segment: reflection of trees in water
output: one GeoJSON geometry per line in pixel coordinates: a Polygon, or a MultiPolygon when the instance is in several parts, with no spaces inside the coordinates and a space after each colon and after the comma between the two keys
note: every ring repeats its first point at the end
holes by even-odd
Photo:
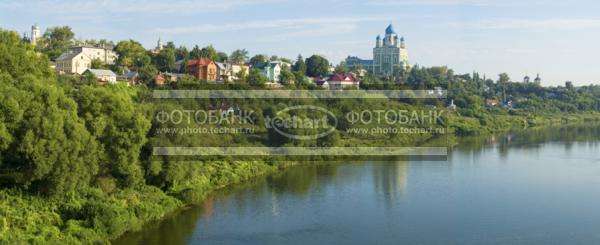
{"type": "Polygon", "coordinates": [[[328,181],[337,175],[337,171],[339,164],[307,163],[307,164],[295,167],[289,171],[284,171],[283,173],[272,175],[268,177],[269,187],[277,193],[282,193],[282,192],[298,194],[305,194],[309,192],[312,186],[316,184],[320,180],[328,181]],[[324,178],[318,178],[320,177],[326,177],[324,178]]]}
{"type": "Polygon", "coordinates": [[[376,193],[380,193],[384,197],[386,205],[390,205],[394,202],[402,198],[406,192],[407,188],[407,183],[409,164],[404,161],[400,161],[396,162],[381,162],[372,164],[374,185],[376,193]]]}
{"type": "Polygon", "coordinates": [[[463,138],[460,142],[453,150],[463,152],[471,152],[475,154],[480,153],[487,148],[496,147],[503,158],[507,157],[510,148],[516,148],[531,150],[539,150],[544,144],[553,143],[558,143],[563,144],[566,150],[570,150],[574,144],[583,143],[594,145],[598,144],[598,139],[600,139],[600,125],[594,125],[570,126],[538,129],[530,129],[498,135],[494,135],[478,136],[463,138]]]}
{"type": "Polygon", "coordinates": [[[121,244],[125,245],[136,244],[152,245],[169,244],[187,244],[190,238],[197,226],[201,216],[205,213],[204,205],[199,207],[194,207],[183,210],[161,221],[144,225],[143,229],[141,231],[127,234],[122,238],[111,242],[114,244],[121,244]]]}

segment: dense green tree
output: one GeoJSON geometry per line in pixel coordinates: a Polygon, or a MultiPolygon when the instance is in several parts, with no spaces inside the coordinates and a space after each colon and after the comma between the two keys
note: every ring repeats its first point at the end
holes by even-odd
{"type": "Polygon", "coordinates": [[[192,59],[201,59],[202,57],[202,51],[198,45],[195,45],[193,49],[190,51],[189,58],[192,59]]]}
{"type": "Polygon", "coordinates": [[[217,52],[217,58],[214,60],[217,62],[227,62],[229,58],[227,54],[223,52],[217,52]]]}
{"type": "Polygon", "coordinates": [[[243,64],[248,57],[249,52],[245,49],[239,49],[232,52],[229,58],[230,61],[236,64],[243,64]]]}
{"type": "Polygon", "coordinates": [[[107,67],[104,62],[100,59],[96,58],[98,59],[93,59],[91,63],[91,68],[94,69],[107,69],[107,67]]]}
{"type": "Polygon", "coordinates": [[[268,78],[258,69],[253,68],[251,69],[250,69],[248,77],[248,83],[252,85],[258,86],[262,86],[268,82],[268,78]]]}
{"type": "Polygon", "coordinates": [[[52,60],[54,60],[62,54],[66,52],[73,43],[73,41],[75,34],[69,26],[64,26],[60,27],[51,27],[46,30],[42,37],[41,41],[42,51],[52,60]]]}
{"type": "Polygon", "coordinates": [[[306,62],[307,70],[306,75],[310,77],[314,77],[323,76],[327,75],[329,72],[329,61],[323,57],[319,55],[314,55],[310,57],[306,60],[306,62]]]}
{"type": "Polygon", "coordinates": [[[307,68],[306,64],[302,55],[298,55],[298,57],[294,65],[293,66],[293,71],[303,73],[301,74],[306,74],[307,68]]]}
{"type": "Polygon", "coordinates": [[[67,195],[78,189],[88,186],[93,177],[98,170],[97,160],[95,156],[97,152],[97,144],[77,116],[76,103],[66,95],[61,89],[56,86],[56,81],[48,70],[48,62],[33,53],[31,45],[21,43],[16,33],[0,30],[0,168],[0,172],[10,173],[7,178],[14,184],[52,195],[67,195]]]}
{"type": "Polygon", "coordinates": [[[211,45],[210,45],[201,49],[200,56],[202,58],[208,59],[213,61],[217,61],[218,59],[218,54],[215,48],[211,45]]]}
{"type": "Polygon", "coordinates": [[[176,60],[180,60],[189,59],[190,55],[190,53],[186,47],[184,46],[180,46],[179,48],[175,49],[175,52],[176,60]]]}
{"type": "Polygon", "coordinates": [[[116,86],[103,87],[89,86],[83,86],[75,96],[77,102],[80,117],[84,119],[86,127],[99,142],[99,153],[98,158],[101,163],[100,174],[103,176],[110,176],[115,178],[120,181],[125,186],[130,186],[143,183],[143,176],[140,161],[141,148],[147,142],[146,135],[150,127],[150,122],[137,110],[131,97],[126,87],[116,86]]]}
{"type": "Polygon", "coordinates": [[[268,59],[266,55],[259,54],[254,56],[249,61],[252,66],[254,66],[258,64],[264,63],[268,61],[268,59]]]}
{"type": "Polygon", "coordinates": [[[279,78],[280,83],[284,85],[288,85],[294,83],[295,77],[293,73],[291,72],[290,68],[286,67],[284,68],[282,68],[280,73],[279,78]]]}
{"type": "Polygon", "coordinates": [[[147,56],[146,51],[142,45],[142,44],[136,41],[132,40],[123,40],[118,43],[114,49],[118,56],[116,63],[120,66],[131,69],[138,60],[142,59],[142,57],[147,56]]]}
{"type": "Polygon", "coordinates": [[[176,58],[175,49],[168,47],[164,47],[154,58],[154,63],[156,64],[156,68],[161,71],[165,72],[169,72],[173,71],[176,67],[175,66],[176,58]]]}
{"type": "Polygon", "coordinates": [[[135,63],[135,67],[137,67],[137,71],[139,75],[139,79],[147,84],[151,84],[153,82],[157,75],[159,71],[158,70],[155,66],[151,64],[151,59],[149,56],[145,55],[138,59],[135,63]]]}

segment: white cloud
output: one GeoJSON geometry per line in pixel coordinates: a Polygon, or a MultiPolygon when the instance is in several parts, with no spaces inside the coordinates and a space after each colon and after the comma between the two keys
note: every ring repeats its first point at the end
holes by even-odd
{"type": "MultiPolygon", "coordinates": [[[[381,6],[433,6],[454,6],[458,5],[471,6],[512,6],[519,5],[532,4],[532,1],[515,1],[506,0],[502,1],[492,0],[374,0],[365,2],[366,5],[381,6]]],[[[533,1],[538,3],[540,1],[533,1]]]]}
{"type": "Polygon", "coordinates": [[[381,21],[381,18],[368,18],[336,17],[329,18],[308,18],[288,19],[266,20],[251,21],[235,23],[201,24],[192,26],[178,27],[158,28],[150,31],[154,33],[177,34],[208,33],[213,33],[237,31],[257,29],[279,29],[286,30],[289,35],[297,35],[322,34],[326,32],[332,33],[336,33],[336,27],[338,32],[353,30],[353,24],[369,21],[381,21]]]}
{"type": "Polygon", "coordinates": [[[534,31],[561,30],[572,30],[593,29],[600,28],[600,18],[552,18],[550,19],[505,19],[483,20],[472,22],[456,22],[449,24],[452,26],[458,28],[492,29],[500,30],[503,29],[514,29],[534,31]]]}
{"type": "Polygon", "coordinates": [[[216,1],[212,0],[185,0],[174,3],[169,1],[152,0],[148,1],[134,0],[100,0],[92,1],[88,0],[82,1],[77,1],[69,0],[65,1],[49,0],[39,0],[35,1],[12,1],[0,2],[0,8],[8,10],[26,10],[49,14],[61,14],[80,15],[121,13],[130,14],[157,14],[157,18],[168,18],[160,14],[184,14],[203,13],[217,11],[224,11],[245,6],[281,2],[277,0],[220,0],[216,1]]]}

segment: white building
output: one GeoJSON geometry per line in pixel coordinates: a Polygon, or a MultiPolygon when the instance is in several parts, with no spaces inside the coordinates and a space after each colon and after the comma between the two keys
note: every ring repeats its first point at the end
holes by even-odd
{"type": "Polygon", "coordinates": [[[39,26],[36,24],[32,26],[30,42],[31,44],[36,45],[39,40],[40,40],[41,36],[41,32],[39,26]]]}
{"type": "Polygon", "coordinates": [[[56,67],[56,71],[60,73],[77,74],[83,74],[87,69],[91,68],[92,59],[88,56],[82,53],[64,53],[56,59],[55,63],[56,67]]]}
{"type": "Polygon", "coordinates": [[[117,80],[117,77],[115,73],[110,70],[92,69],[88,69],[83,73],[86,74],[91,73],[97,77],[99,81],[111,83],[109,84],[115,84],[117,80]]]}
{"type": "Polygon", "coordinates": [[[91,67],[92,60],[99,60],[105,64],[114,64],[118,56],[113,50],[107,48],[101,47],[97,47],[84,45],[82,46],[76,46],[72,47],[65,53],[64,53],[56,59],[56,70],[60,73],[77,74],[81,74],[91,67]]]}
{"type": "Polygon", "coordinates": [[[403,36],[399,39],[391,23],[385,30],[385,36],[382,40],[378,35],[376,39],[376,46],[373,50],[373,73],[382,76],[389,76],[394,75],[395,71],[399,69],[409,69],[408,56],[408,52],[405,45],[403,36]]]}
{"type": "Polygon", "coordinates": [[[97,59],[101,60],[104,64],[114,64],[118,56],[117,55],[112,49],[110,49],[102,47],[97,47],[86,45],[82,45],[84,46],[79,46],[71,47],[68,52],[69,53],[82,53],[88,56],[91,60],[97,59]]]}
{"type": "Polygon", "coordinates": [[[345,63],[346,67],[354,69],[356,67],[365,68],[368,72],[378,76],[394,76],[398,70],[406,70],[410,69],[408,51],[406,47],[404,38],[397,35],[391,23],[385,30],[385,35],[383,39],[378,35],[376,38],[376,44],[373,50],[373,60],[364,60],[354,56],[347,56],[345,63]]]}

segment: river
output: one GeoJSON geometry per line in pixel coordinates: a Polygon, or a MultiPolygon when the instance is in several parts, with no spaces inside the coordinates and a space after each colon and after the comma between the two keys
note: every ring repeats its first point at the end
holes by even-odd
{"type": "Polygon", "coordinates": [[[302,165],[274,175],[257,178],[250,182],[226,188],[213,193],[199,206],[184,210],[158,223],[149,225],[139,232],[129,234],[114,242],[118,244],[396,244],[600,244],[600,127],[589,126],[538,130],[495,136],[467,138],[450,150],[447,161],[434,161],[358,162],[302,165]]]}

